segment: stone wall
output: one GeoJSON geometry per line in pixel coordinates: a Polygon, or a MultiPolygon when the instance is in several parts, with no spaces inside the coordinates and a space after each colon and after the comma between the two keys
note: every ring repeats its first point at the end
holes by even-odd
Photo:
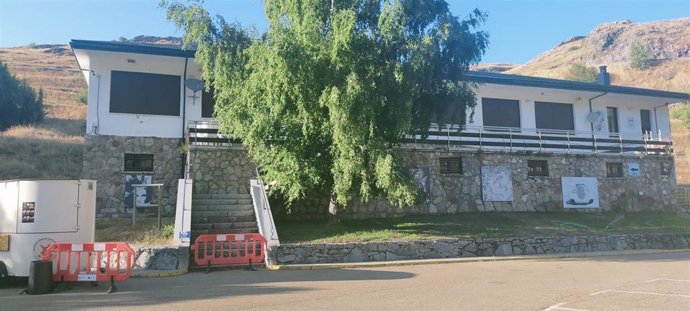
{"type": "Polygon", "coordinates": [[[190,152],[190,161],[191,165],[190,176],[194,181],[194,193],[209,194],[248,194],[250,185],[249,180],[256,177],[256,167],[248,158],[245,150],[241,148],[224,148],[202,147],[194,147],[190,152]]]}
{"type": "MultiPolygon", "coordinates": [[[[400,154],[406,166],[411,169],[418,168],[429,168],[430,190],[417,205],[406,208],[390,206],[380,199],[375,199],[365,204],[357,203],[351,204],[341,212],[341,218],[366,218],[400,216],[408,214],[454,214],[464,212],[481,212],[488,211],[511,212],[530,212],[563,211],[561,177],[597,177],[600,208],[594,209],[567,209],[589,212],[619,210],[630,211],[673,210],[675,202],[673,192],[675,186],[672,169],[669,174],[662,174],[662,165],[672,168],[673,158],[669,156],[624,156],[511,153],[401,149],[400,154]],[[483,202],[481,167],[487,165],[510,165],[512,175],[513,197],[512,202],[483,202]],[[640,163],[640,177],[628,176],[626,171],[623,177],[607,177],[606,162],[621,162],[625,172],[629,162],[640,163]],[[462,174],[440,174],[439,157],[462,157],[462,174]],[[528,176],[527,160],[548,160],[548,176],[540,177],[528,176]]],[[[328,204],[327,198],[314,198],[294,204],[289,210],[288,217],[297,218],[308,218],[325,217],[328,204]]]]}
{"type": "Polygon", "coordinates": [[[282,244],[268,253],[273,264],[304,264],[327,263],[360,262],[421,259],[487,256],[504,256],[606,251],[614,251],[648,249],[689,249],[690,233],[680,233],[678,234],[628,234],[593,236],[518,237],[502,238],[484,238],[428,241],[396,242],[345,243],[327,244],[282,244]]]}
{"type": "Polygon", "coordinates": [[[97,217],[123,217],[129,215],[124,208],[125,175],[143,175],[152,176],[152,183],[162,183],[164,212],[173,215],[176,202],[177,188],[177,181],[182,175],[182,155],[180,151],[182,140],[171,138],[137,137],[112,136],[107,135],[87,135],[85,139],[83,173],[83,178],[97,180],[97,217]],[[124,153],[153,154],[154,172],[125,172],[124,167],[124,153]]]}
{"type": "Polygon", "coordinates": [[[133,248],[135,252],[135,264],[132,270],[142,270],[169,271],[180,270],[187,271],[189,266],[190,252],[188,247],[179,247],[151,246],[135,246],[133,248]]]}

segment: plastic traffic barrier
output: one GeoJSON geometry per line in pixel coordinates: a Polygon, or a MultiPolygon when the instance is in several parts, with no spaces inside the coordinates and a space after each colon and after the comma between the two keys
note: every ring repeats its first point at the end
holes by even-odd
{"type": "Polygon", "coordinates": [[[261,234],[255,233],[249,233],[247,234],[219,234],[201,235],[197,237],[194,243],[191,247],[194,255],[194,262],[199,266],[205,265],[210,268],[210,266],[214,265],[248,264],[251,270],[251,263],[257,263],[265,261],[266,240],[261,234]]]}
{"type": "Polygon", "coordinates": [[[103,242],[101,243],[54,243],[49,245],[42,253],[42,259],[52,261],[53,269],[53,274],[52,278],[54,282],[75,282],[84,281],[96,283],[109,281],[111,286],[107,293],[111,293],[116,291],[115,282],[122,282],[126,280],[131,276],[132,268],[134,263],[135,253],[131,247],[125,242],[103,242]]]}

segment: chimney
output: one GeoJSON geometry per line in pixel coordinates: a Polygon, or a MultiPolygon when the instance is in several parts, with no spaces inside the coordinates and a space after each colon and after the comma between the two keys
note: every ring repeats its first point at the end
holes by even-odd
{"type": "Polygon", "coordinates": [[[608,72],[607,71],[607,66],[599,66],[599,72],[596,77],[596,83],[602,85],[606,85],[606,86],[610,85],[610,76],[608,72]]]}

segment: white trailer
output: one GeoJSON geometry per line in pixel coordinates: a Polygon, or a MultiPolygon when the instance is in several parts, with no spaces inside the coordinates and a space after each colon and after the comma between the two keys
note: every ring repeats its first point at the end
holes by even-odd
{"type": "Polygon", "coordinates": [[[31,262],[40,258],[43,249],[53,242],[66,243],[94,242],[95,224],[96,180],[10,180],[0,182],[0,278],[4,278],[3,269],[10,276],[24,277],[28,276],[31,262]]]}

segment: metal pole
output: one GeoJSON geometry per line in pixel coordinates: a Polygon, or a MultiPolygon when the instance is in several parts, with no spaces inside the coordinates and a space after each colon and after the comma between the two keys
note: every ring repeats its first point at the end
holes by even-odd
{"type": "Polygon", "coordinates": [[[132,219],[132,226],[135,226],[136,224],[136,212],[137,214],[136,207],[136,187],[134,186],[132,186],[133,195],[132,196],[132,214],[133,212],[132,219]]]}
{"type": "Polygon", "coordinates": [[[158,220],[158,228],[160,231],[161,227],[161,211],[162,199],[161,186],[158,186],[158,220]]]}

